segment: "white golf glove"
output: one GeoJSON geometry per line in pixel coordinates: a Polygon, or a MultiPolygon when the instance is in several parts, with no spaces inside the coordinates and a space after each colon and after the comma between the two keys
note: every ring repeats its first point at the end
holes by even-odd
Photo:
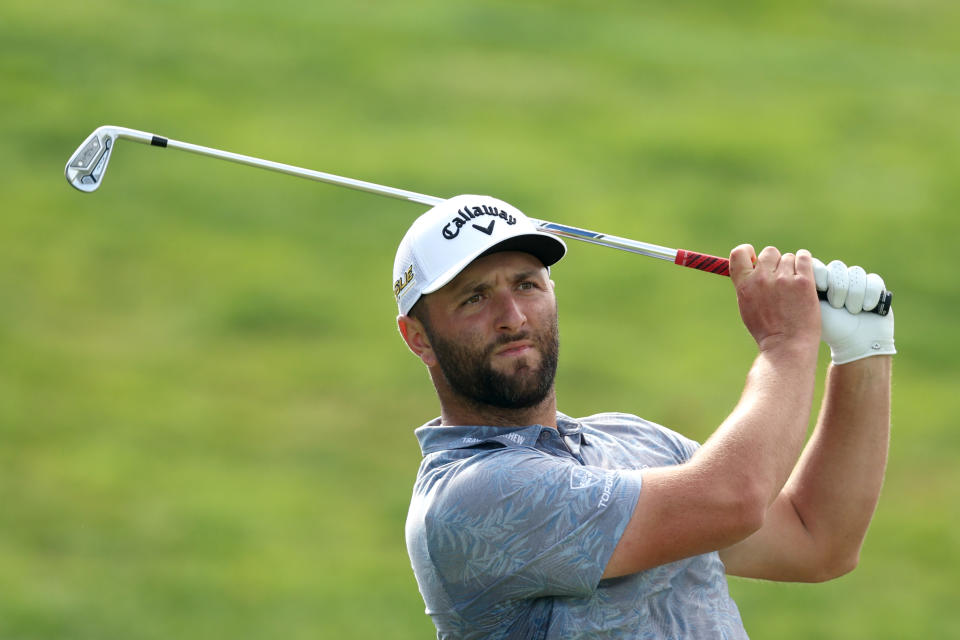
{"type": "Polygon", "coordinates": [[[832,363],[838,365],[876,355],[891,355],[896,353],[894,342],[894,316],[892,308],[885,317],[871,312],[878,304],[885,288],[882,278],[874,273],[867,274],[860,266],[847,267],[842,261],[834,260],[827,266],[814,257],[814,273],[817,290],[827,292],[827,301],[821,301],[822,339],[830,347],[832,363]]]}

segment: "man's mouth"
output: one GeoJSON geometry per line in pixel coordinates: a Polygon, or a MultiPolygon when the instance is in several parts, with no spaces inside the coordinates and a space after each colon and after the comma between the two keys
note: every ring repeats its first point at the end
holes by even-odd
{"type": "Polygon", "coordinates": [[[533,348],[533,344],[529,341],[518,341],[508,343],[496,351],[494,355],[498,356],[511,357],[521,356],[530,352],[533,348]]]}

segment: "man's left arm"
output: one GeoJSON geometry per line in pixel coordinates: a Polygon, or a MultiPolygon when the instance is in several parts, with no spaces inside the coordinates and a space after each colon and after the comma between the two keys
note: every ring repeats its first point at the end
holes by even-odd
{"type": "Polygon", "coordinates": [[[830,346],[833,363],[827,372],[826,389],[816,427],[788,482],[769,509],[763,527],[748,539],[720,552],[728,574],[761,579],[808,582],[830,580],[854,569],[879,497],[885,471],[890,431],[890,388],[893,346],[893,315],[882,317],[869,313],[852,313],[845,307],[870,309],[883,284],[879,277],[835,262],[828,267],[815,267],[819,290],[829,290],[829,302],[822,302],[823,338],[830,346]]]}
{"type": "Polygon", "coordinates": [[[827,386],[816,428],[787,484],[769,510],[764,526],[749,539],[720,552],[728,574],[781,581],[823,581],[845,574],[856,566],[860,550],[877,503],[885,470],[889,438],[891,356],[876,356],[829,368],[827,386]]]}

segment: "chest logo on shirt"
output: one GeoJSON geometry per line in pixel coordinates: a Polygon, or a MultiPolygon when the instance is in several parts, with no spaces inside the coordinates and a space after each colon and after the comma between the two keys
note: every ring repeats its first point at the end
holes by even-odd
{"type": "Polygon", "coordinates": [[[584,489],[595,485],[601,483],[601,478],[588,469],[583,467],[574,467],[571,469],[570,484],[571,489],[584,489]]]}

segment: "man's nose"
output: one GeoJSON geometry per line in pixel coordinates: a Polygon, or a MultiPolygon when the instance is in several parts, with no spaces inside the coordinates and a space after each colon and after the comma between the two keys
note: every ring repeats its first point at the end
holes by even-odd
{"type": "Polygon", "coordinates": [[[526,322],[526,316],[518,301],[512,294],[512,292],[504,292],[496,296],[496,310],[497,308],[496,322],[497,330],[507,332],[517,332],[526,322]]]}

